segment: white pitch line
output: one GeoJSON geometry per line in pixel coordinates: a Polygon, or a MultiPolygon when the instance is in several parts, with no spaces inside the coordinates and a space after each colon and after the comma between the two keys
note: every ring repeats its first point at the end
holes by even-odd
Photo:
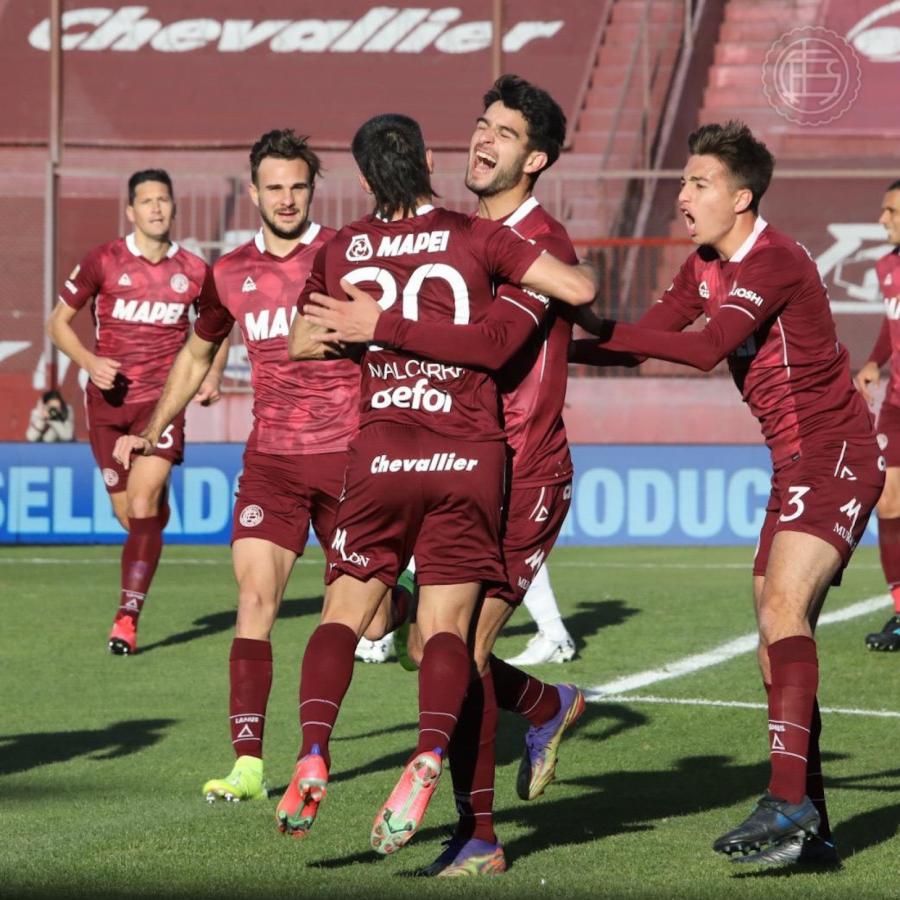
{"type": "MultiPolygon", "coordinates": [[[[585,690],[585,697],[589,700],[605,699],[610,695],[622,695],[658,682],[686,675],[727,661],[756,649],[758,636],[753,632],[721,645],[703,653],[687,656],[660,667],[621,677],[585,690]]],[[[891,604],[891,596],[879,595],[856,603],[834,612],[822,615],[819,620],[819,626],[845,621],[865,615],[891,604]]]]}
{"type": "MultiPolygon", "coordinates": [[[[68,559],[33,557],[12,558],[0,557],[0,564],[63,565],[96,565],[103,564],[118,565],[122,562],[120,558],[76,558],[68,559]]],[[[185,565],[214,566],[227,565],[231,558],[220,560],[197,558],[175,558],[167,559],[165,557],[160,560],[160,565],[185,565]]],[[[322,566],[325,562],[321,559],[309,559],[302,557],[297,560],[297,564],[322,566]]]]}
{"type": "MultiPolygon", "coordinates": [[[[699,698],[671,698],[649,695],[608,695],[603,697],[604,702],[641,703],[663,705],[679,705],[703,707],[717,707],[762,710],[767,708],[766,704],[761,703],[738,701],[724,701],[699,698]]],[[[881,718],[900,718],[900,712],[887,710],[873,710],[854,708],[832,707],[821,707],[820,712],[831,714],[840,714],[881,718]]]]}

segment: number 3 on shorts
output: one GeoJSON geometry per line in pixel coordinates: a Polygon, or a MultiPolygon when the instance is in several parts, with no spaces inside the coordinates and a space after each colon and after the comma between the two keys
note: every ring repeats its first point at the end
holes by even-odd
{"type": "Polygon", "coordinates": [[[172,447],[174,443],[174,439],[173,432],[174,424],[169,424],[163,432],[156,446],[159,449],[168,449],[172,447]]]}
{"type": "Polygon", "coordinates": [[[795,511],[788,515],[783,513],[779,518],[779,522],[789,522],[798,519],[803,513],[805,509],[805,505],[802,498],[811,488],[804,486],[789,486],[788,489],[790,496],[787,502],[789,506],[794,508],[795,511]]]}

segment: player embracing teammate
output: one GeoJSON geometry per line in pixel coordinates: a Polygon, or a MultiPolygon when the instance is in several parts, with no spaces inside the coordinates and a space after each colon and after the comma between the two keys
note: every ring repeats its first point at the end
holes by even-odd
{"type": "Polygon", "coordinates": [[[819,667],[813,631],[830,585],[838,584],[884,486],[885,469],[865,403],[852,385],[847,350],[838,342],[826,292],[814,262],[803,247],[768,224],[758,212],[774,168],[774,158],[741,122],[703,125],[691,135],[678,206],[697,249],[682,266],[669,289],[635,325],[606,321],[600,341],[578,341],[574,360],[603,363],[603,353],[620,351],[688,364],[708,371],[725,358],[742,397],[759,421],[773,460],[772,487],[753,568],[761,672],[767,696],[771,777],[767,790],[748,819],[715,841],[715,851],[740,854],[738,862],[780,864],[798,861],[837,864],[838,860],[827,817],[819,747],[821,724],[817,699],[819,667]],[[706,326],[696,333],[681,330],[704,315],[706,326]]]}
{"type": "MultiPolygon", "coordinates": [[[[499,547],[505,447],[494,382],[486,372],[428,360],[423,355],[373,345],[362,358],[360,434],[351,442],[345,488],[329,555],[330,573],[322,620],[306,647],[301,676],[301,720],[303,742],[295,774],[277,810],[282,830],[301,836],[311,828],[327,786],[329,737],[352,674],[353,652],[386,587],[392,585],[414,552],[420,593],[417,622],[424,645],[419,674],[419,738],[416,750],[372,827],[372,845],[385,854],[404,846],[418,827],[439,777],[471,677],[471,659],[466,641],[483,584],[499,584],[506,580],[499,547]]],[[[404,116],[385,115],[366,122],[354,137],[353,150],[366,189],[374,194],[376,214],[341,230],[319,257],[298,305],[303,307],[313,292],[344,296],[343,285],[365,287],[377,294],[383,307],[412,320],[463,324],[481,321],[491,309],[493,280],[520,283],[576,303],[592,300],[594,281],[580,269],[563,263],[504,226],[431,206],[430,159],[417,124],[404,116]]],[[[531,322],[535,313],[521,303],[515,313],[531,322]]],[[[297,318],[291,347],[304,337],[297,318]]],[[[530,299],[537,308],[546,306],[546,298],[530,299]]]]}
{"type": "MultiPolygon", "coordinates": [[[[516,788],[523,799],[535,799],[554,777],[558,747],[564,730],[580,715],[585,700],[573,685],[546,685],[491,654],[496,636],[525,595],[556,540],[570,504],[572,465],[562,418],[573,310],[565,304],[533,296],[511,285],[501,285],[485,319],[473,324],[416,320],[384,312],[361,290],[351,288],[352,304],[314,294],[305,311],[309,320],[327,329],[318,339],[377,343],[412,352],[446,363],[493,370],[501,393],[504,430],[512,454],[511,477],[504,510],[503,553],[507,574],[504,583],[488,586],[473,639],[478,676],[470,685],[448,753],[459,817],[452,842],[425,873],[437,875],[486,874],[505,869],[503,849],[494,831],[493,808],[497,707],[523,715],[530,724],[516,788]]],[[[500,78],[483,97],[484,109],[471,136],[465,184],[479,199],[478,217],[499,222],[563,260],[575,262],[575,253],[563,227],[544,210],[532,193],[539,175],[557,160],[565,138],[565,116],[547,92],[514,75],[500,78]]]]}

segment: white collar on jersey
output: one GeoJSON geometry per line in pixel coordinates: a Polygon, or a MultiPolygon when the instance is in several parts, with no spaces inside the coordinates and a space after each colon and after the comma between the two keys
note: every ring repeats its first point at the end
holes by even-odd
{"type": "Polygon", "coordinates": [[[766,227],[768,223],[760,216],[758,216],[752,231],[740,248],[730,257],[729,262],[741,262],[751,250],[759,236],[766,227]]]}
{"type": "Polygon", "coordinates": [[[533,195],[520,204],[520,206],[515,210],[504,220],[503,224],[508,227],[512,228],[519,223],[539,205],[539,201],[533,195]]]}
{"type": "MultiPolygon", "coordinates": [[[[433,211],[435,207],[431,204],[424,204],[416,208],[415,212],[415,216],[419,216],[424,215],[433,211]]],[[[387,219],[379,213],[375,212],[375,218],[385,221],[392,221],[387,219]]]]}
{"type": "MultiPolygon", "coordinates": [[[[300,239],[299,243],[307,245],[311,244],[315,239],[321,230],[321,226],[317,223],[310,221],[306,229],[300,239]]],[[[267,253],[262,228],[260,228],[254,237],[254,242],[256,247],[260,253],[267,253]]]]}
{"type": "MultiPolygon", "coordinates": [[[[133,232],[128,234],[125,238],[127,248],[132,255],[139,257],[143,256],[137,245],[136,239],[133,232]]],[[[170,241],[170,247],[166,254],[166,258],[171,258],[179,251],[179,245],[174,241],[170,241]]]]}

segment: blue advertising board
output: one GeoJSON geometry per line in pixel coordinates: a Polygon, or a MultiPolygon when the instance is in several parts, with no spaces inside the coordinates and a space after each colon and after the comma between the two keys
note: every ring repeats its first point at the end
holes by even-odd
{"type": "MultiPolygon", "coordinates": [[[[742,445],[580,445],[572,448],[576,471],[571,508],[559,541],[562,546],[617,545],[755,544],[769,491],[770,471],[766,448],[742,445]]],[[[52,444],[0,443],[0,544],[120,543],[124,533],[112,513],[105,486],[87,444],[52,444]]],[[[170,498],[171,516],[166,532],[166,542],[190,544],[228,543],[234,495],[241,468],[242,444],[192,444],[187,448],[187,463],[173,470],[170,498]]],[[[874,517],[865,540],[870,543],[875,532],[874,517]]]]}

